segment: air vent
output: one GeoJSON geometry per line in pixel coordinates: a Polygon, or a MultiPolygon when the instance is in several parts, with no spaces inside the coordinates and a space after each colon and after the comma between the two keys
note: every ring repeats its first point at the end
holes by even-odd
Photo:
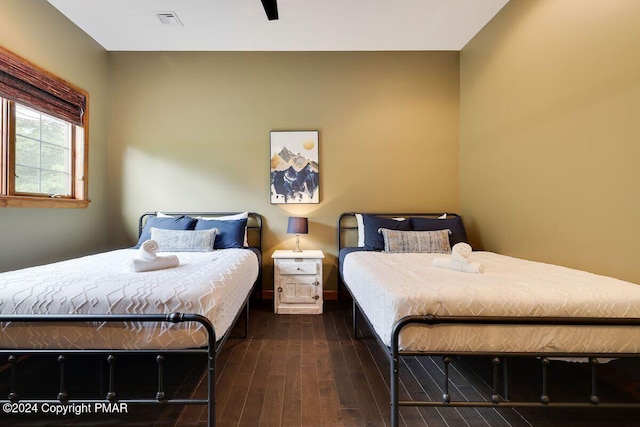
{"type": "Polygon", "coordinates": [[[175,12],[171,11],[159,11],[155,13],[158,18],[163,25],[172,26],[181,26],[183,25],[175,12]]]}

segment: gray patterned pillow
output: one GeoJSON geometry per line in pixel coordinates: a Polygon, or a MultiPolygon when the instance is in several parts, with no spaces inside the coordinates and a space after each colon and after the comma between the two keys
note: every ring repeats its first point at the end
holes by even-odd
{"type": "Polygon", "coordinates": [[[451,231],[447,229],[434,231],[404,231],[381,228],[379,231],[383,236],[385,249],[385,253],[451,253],[451,249],[449,241],[449,235],[451,231]]]}
{"type": "Polygon", "coordinates": [[[206,252],[213,251],[215,238],[218,232],[216,228],[205,230],[175,230],[163,229],[151,227],[151,239],[158,243],[158,251],[175,252],[206,252]]]}

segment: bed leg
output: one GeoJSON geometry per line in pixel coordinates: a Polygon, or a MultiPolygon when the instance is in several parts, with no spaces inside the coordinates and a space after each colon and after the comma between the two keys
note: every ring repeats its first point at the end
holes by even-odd
{"type": "Polygon", "coordinates": [[[357,308],[355,300],[355,298],[352,302],[352,323],[353,335],[356,340],[358,338],[357,333],[357,308]]]}
{"type": "Polygon", "coordinates": [[[250,305],[250,301],[248,298],[245,305],[245,327],[244,338],[248,338],[249,334],[249,319],[250,305]]]}
{"type": "MultiPolygon", "coordinates": [[[[210,320],[203,316],[199,315],[189,315],[189,321],[196,320],[206,328],[208,336],[207,355],[207,399],[208,419],[207,426],[214,427],[216,424],[216,395],[215,390],[216,386],[215,382],[216,378],[216,353],[217,349],[216,344],[217,341],[214,327],[210,320]]],[[[171,321],[183,321],[182,315],[171,315],[171,321]]]]}

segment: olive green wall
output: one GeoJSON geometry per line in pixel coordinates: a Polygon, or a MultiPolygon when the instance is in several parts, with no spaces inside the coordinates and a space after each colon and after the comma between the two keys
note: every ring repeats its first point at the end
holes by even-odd
{"type": "Polygon", "coordinates": [[[461,51],[460,163],[462,212],[476,246],[502,253],[575,267],[640,283],[638,263],[640,234],[640,166],[640,56],[637,51],[640,40],[640,2],[633,0],[615,0],[587,2],[580,0],[512,1],[461,51]]]}
{"type": "Polygon", "coordinates": [[[108,73],[108,56],[105,50],[44,0],[0,0],[0,45],[75,85],[89,92],[90,136],[89,163],[89,195],[92,202],[88,209],[48,209],[0,208],[0,272],[104,250],[107,246],[106,209],[107,95],[108,73]]]}
{"type": "Polygon", "coordinates": [[[640,36],[640,3],[632,0],[592,1],[586,8],[581,0],[511,1],[459,54],[455,52],[107,52],[45,1],[1,0],[0,45],[90,92],[90,207],[86,209],[0,209],[0,271],[132,244],[138,215],[145,210],[252,210],[265,215],[265,277],[270,277],[270,255],[274,249],[292,247],[294,239],[285,233],[287,215],[308,215],[311,233],[301,238],[303,247],[323,249],[327,254],[325,273],[329,288],[335,289],[336,219],[344,211],[396,211],[461,210],[474,246],[508,254],[566,265],[640,282],[634,244],[640,237],[639,167],[640,56],[635,54],[640,36]],[[320,131],[321,203],[316,205],[270,205],[269,200],[269,130],[316,129],[320,131]]]}
{"type": "Polygon", "coordinates": [[[131,244],[135,239],[135,221],[145,210],[253,210],[265,215],[265,277],[270,277],[270,255],[274,249],[291,247],[294,239],[285,233],[287,215],[308,215],[311,234],[301,237],[303,247],[323,249],[327,254],[325,273],[329,288],[335,288],[336,218],[343,211],[389,211],[462,210],[474,247],[565,265],[640,282],[634,244],[640,237],[639,167],[640,56],[635,54],[640,36],[640,3],[630,0],[583,3],[579,0],[511,1],[459,54],[455,52],[107,52],[45,1],[1,0],[0,45],[90,92],[90,207],[86,209],[0,209],[0,271],[22,267],[131,244]],[[316,129],[320,131],[321,203],[317,205],[270,205],[269,200],[269,130],[316,129]]]}
{"type": "Polygon", "coordinates": [[[115,247],[135,243],[137,216],[146,210],[237,211],[251,210],[265,217],[263,250],[266,288],[270,286],[272,250],[292,248],[295,238],[286,234],[287,215],[304,215],[310,218],[309,234],[300,238],[303,249],[322,249],[326,252],[325,267],[326,288],[336,289],[336,224],[339,214],[346,211],[404,211],[459,210],[459,91],[459,52],[111,52],[110,61],[111,86],[109,154],[109,210],[111,243],[115,247]],[[319,142],[321,203],[313,205],[271,205],[269,195],[270,130],[319,130],[319,142]]]}

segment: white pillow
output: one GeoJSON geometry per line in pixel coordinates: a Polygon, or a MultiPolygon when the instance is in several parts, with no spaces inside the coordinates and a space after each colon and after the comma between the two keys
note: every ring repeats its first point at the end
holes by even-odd
{"type": "Polygon", "coordinates": [[[193,217],[197,219],[208,220],[238,220],[248,218],[248,212],[244,212],[242,213],[224,216],[214,217],[207,217],[199,216],[193,217]]]}
{"type": "MultiPolygon", "coordinates": [[[[194,216],[193,218],[197,219],[201,219],[205,220],[209,219],[222,220],[236,220],[248,218],[248,212],[243,212],[245,213],[242,213],[230,215],[218,217],[210,217],[194,216]]],[[[157,212],[156,216],[159,217],[175,217],[175,215],[169,215],[161,212],[157,212]]]]}
{"type": "Polygon", "coordinates": [[[358,241],[357,246],[360,247],[364,247],[364,224],[362,214],[356,213],[355,215],[357,222],[358,237],[358,241]]]}

